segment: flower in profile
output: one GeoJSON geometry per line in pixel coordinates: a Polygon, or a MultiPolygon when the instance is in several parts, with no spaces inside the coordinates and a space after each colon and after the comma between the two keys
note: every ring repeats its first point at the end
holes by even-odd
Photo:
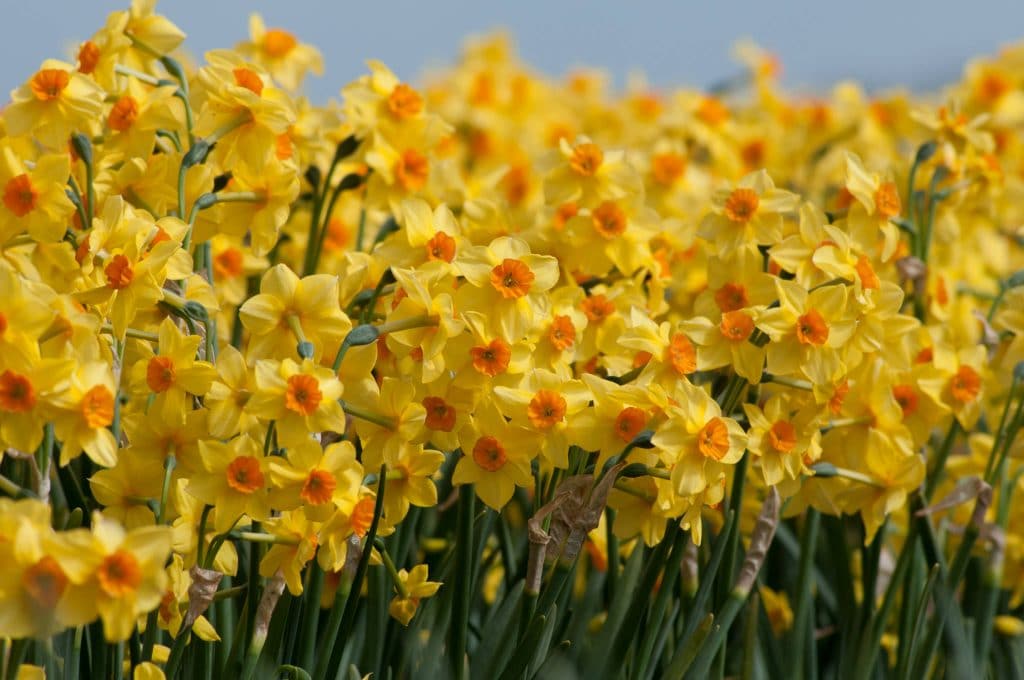
{"type": "Polygon", "coordinates": [[[389,605],[388,610],[391,616],[400,622],[403,626],[407,626],[415,614],[422,599],[433,596],[440,587],[442,583],[428,581],[428,566],[424,563],[413,567],[411,571],[404,569],[397,571],[397,580],[396,589],[398,593],[389,605]]]}
{"type": "Polygon", "coordinates": [[[267,69],[271,76],[286,89],[292,91],[297,90],[307,73],[322,74],[323,64],[321,55],[315,47],[301,42],[290,32],[280,28],[267,28],[259,13],[251,13],[249,19],[249,40],[238,45],[237,51],[267,69]]]}
{"type": "Polygon", "coordinates": [[[851,236],[868,253],[872,255],[878,254],[882,261],[887,261],[892,258],[896,250],[900,232],[893,220],[899,218],[902,212],[902,203],[897,185],[891,178],[887,179],[881,177],[876,173],[869,173],[859,158],[851,153],[847,153],[847,176],[846,189],[856,200],[850,207],[847,219],[851,236]]]}
{"type": "Polygon", "coordinates": [[[310,521],[307,515],[298,511],[285,511],[279,516],[268,520],[261,525],[276,540],[260,562],[259,571],[262,576],[269,578],[280,571],[283,575],[290,594],[297,596],[302,594],[303,586],[301,572],[305,565],[315,556],[318,545],[318,535],[319,523],[310,521]]]}
{"type": "Polygon", "coordinates": [[[240,161],[256,171],[274,159],[278,136],[287,133],[289,127],[295,123],[296,113],[290,97],[275,86],[272,78],[263,68],[244,59],[238,54],[229,50],[214,50],[206,53],[207,64],[196,73],[196,90],[198,114],[195,125],[195,134],[213,138],[217,143],[213,154],[223,167],[231,167],[240,161]]]}
{"type": "Polygon", "coordinates": [[[234,165],[231,178],[225,191],[246,199],[224,202],[222,221],[218,226],[218,232],[239,237],[248,236],[253,255],[264,256],[269,252],[277,241],[280,230],[287,221],[293,204],[301,191],[297,170],[293,164],[271,158],[260,166],[253,166],[243,162],[234,165]]]}

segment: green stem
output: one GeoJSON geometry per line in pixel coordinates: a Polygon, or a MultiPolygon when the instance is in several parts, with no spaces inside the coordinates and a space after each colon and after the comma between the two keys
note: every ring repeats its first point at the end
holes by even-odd
{"type": "Polygon", "coordinates": [[[935,460],[929,473],[926,480],[923,497],[925,504],[930,500],[938,484],[944,476],[945,470],[945,463],[949,456],[956,439],[960,432],[961,428],[959,421],[954,418],[951,423],[944,439],[940,446],[936,452],[935,460]]]}
{"type": "Polygon", "coordinates": [[[459,502],[457,523],[456,562],[456,571],[451,636],[452,650],[450,660],[453,665],[452,671],[456,680],[465,680],[468,676],[468,663],[466,653],[470,605],[473,599],[472,594],[473,516],[475,497],[475,487],[471,484],[464,484],[459,489],[459,502]]]}
{"type": "Polygon", "coordinates": [[[408,599],[408,590],[399,577],[399,573],[390,554],[389,553],[383,541],[378,538],[375,541],[375,546],[380,556],[385,567],[390,575],[396,591],[401,599],[408,599]]]}
{"type": "Polygon", "coordinates": [[[794,675],[797,679],[806,677],[809,671],[806,647],[814,645],[815,641],[813,636],[814,626],[813,597],[815,572],[814,567],[814,556],[816,551],[818,530],[820,525],[820,514],[810,507],[806,512],[800,546],[797,586],[794,611],[794,621],[792,629],[792,659],[796,666],[794,675]]]}
{"type": "Polygon", "coordinates": [[[382,415],[352,404],[339,400],[345,413],[352,416],[372,423],[386,429],[394,431],[398,426],[392,418],[382,415]]]}

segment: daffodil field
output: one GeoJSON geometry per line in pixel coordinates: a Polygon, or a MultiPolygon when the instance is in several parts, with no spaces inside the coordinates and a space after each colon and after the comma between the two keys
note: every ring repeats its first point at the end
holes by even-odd
{"type": "Polygon", "coordinates": [[[247,42],[192,58],[180,29],[148,0],[131,0],[64,61],[48,60],[11,92],[0,122],[0,679],[440,678],[827,679],[1024,678],[1024,64],[1024,45],[973,61],[941,92],[867,92],[849,82],[814,95],[784,93],[773,55],[741,44],[737,76],[706,91],[611,85],[601,71],[580,70],[557,80],[529,69],[502,34],[470,40],[456,63],[411,84],[374,60],[326,106],[303,97],[302,80],[324,70],[318,49],[252,15],[247,42]]]}

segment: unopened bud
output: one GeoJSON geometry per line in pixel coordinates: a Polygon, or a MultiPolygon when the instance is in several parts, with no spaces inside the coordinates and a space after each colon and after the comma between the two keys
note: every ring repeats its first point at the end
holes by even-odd
{"type": "Polygon", "coordinates": [[[350,330],[344,341],[348,346],[360,346],[372,344],[379,338],[379,331],[377,327],[371,324],[363,324],[350,330]]]}
{"type": "Polygon", "coordinates": [[[81,133],[74,133],[71,137],[71,143],[75,153],[85,164],[91,165],[93,161],[92,145],[88,137],[81,133]]]}
{"type": "Polygon", "coordinates": [[[341,160],[353,154],[360,144],[360,140],[354,135],[350,135],[341,141],[336,148],[335,157],[336,160],[341,160]]]}
{"type": "Polygon", "coordinates": [[[206,159],[213,145],[203,139],[197,139],[191,148],[185,154],[182,159],[182,166],[185,168],[190,168],[205,162],[206,159]]]}
{"type": "Polygon", "coordinates": [[[342,178],[337,190],[343,192],[359,187],[365,180],[365,176],[357,173],[351,173],[342,178]]]}
{"type": "Polygon", "coordinates": [[[921,145],[917,150],[915,157],[915,163],[923,163],[929,160],[934,155],[938,148],[938,144],[934,141],[930,141],[921,145]]]}
{"type": "Polygon", "coordinates": [[[191,300],[185,303],[183,307],[183,312],[189,317],[197,321],[204,322],[208,321],[209,317],[206,307],[197,301],[191,300]]]}

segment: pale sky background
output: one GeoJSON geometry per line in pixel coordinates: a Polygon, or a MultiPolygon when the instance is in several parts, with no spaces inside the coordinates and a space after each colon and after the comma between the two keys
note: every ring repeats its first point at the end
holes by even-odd
{"type": "MultiPolygon", "coordinates": [[[[464,0],[368,0],[331,2],[310,0],[163,0],[157,7],[188,34],[186,45],[196,57],[213,47],[230,47],[247,35],[248,13],[259,10],[268,26],[286,28],[322,50],[327,68],[324,77],[307,80],[306,92],[317,102],[336,96],[341,86],[365,71],[365,58],[380,58],[403,78],[415,82],[426,68],[454,61],[465,36],[501,27],[513,33],[525,62],[548,74],[561,75],[578,65],[599,66],[611,71],[620,86],[631,71],[642,71],[655,86],[683,85],[704,86],[736,73],[729,51],[736,38],[749,37],[781,56],[785,68],[783,82],[792,89],[821,90],[841,79],[852,78],[875,90],[901,85],[927,91],[958,77],[967,58],[995,52],[1000,46],[1024,37],[1024,0],[804,0],[635,2],[584,2],[580,0],[520,0],[500,3],[464,0]]],[[[129,0],[0,0],[0,88],[4,96],[34,72],[45,57],[66,58],[101,25],[110,11],[127,7],[129,0]]]]}

